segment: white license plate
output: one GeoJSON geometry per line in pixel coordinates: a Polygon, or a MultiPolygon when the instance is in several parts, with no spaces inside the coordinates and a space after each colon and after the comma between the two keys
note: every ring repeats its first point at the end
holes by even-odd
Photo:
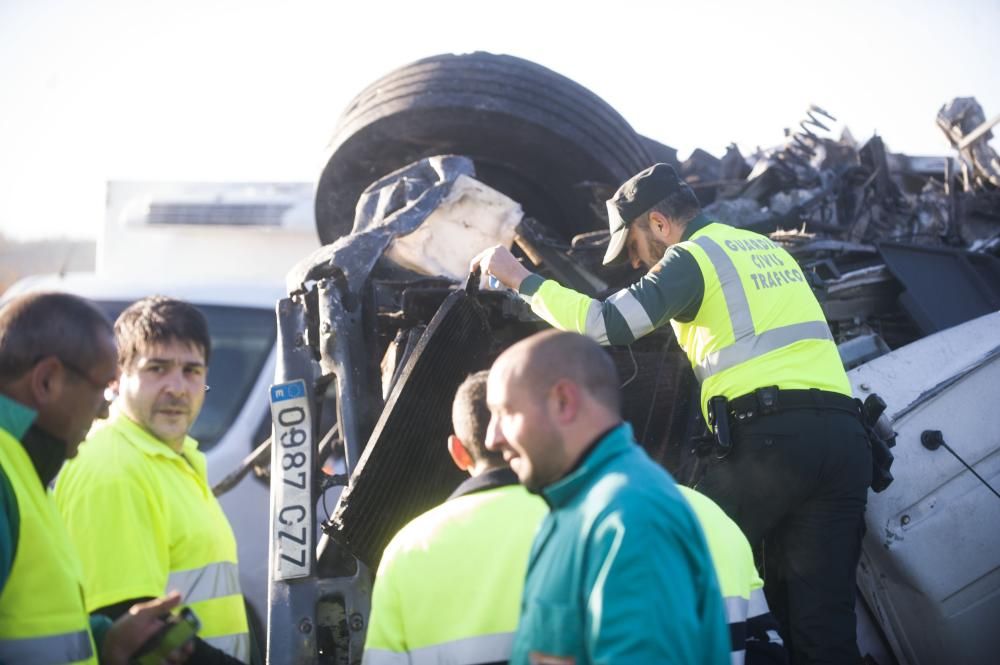
{"type": "Polygon", "coordinates": [[[314,509],[312,498],[314,445],[310,410],[304,380],[274,385],[270,387],[270,400],[274,434],[272,449],[271,482],[273,526],[271,551],[276,563],[274,579],[285,580],[308,576],[311,571],[314,531],[314,509]]]}

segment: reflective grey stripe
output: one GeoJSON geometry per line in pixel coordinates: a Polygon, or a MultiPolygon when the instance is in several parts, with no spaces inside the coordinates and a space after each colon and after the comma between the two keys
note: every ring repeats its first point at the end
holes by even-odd
{"type": "Polygon", "coordinates": [[[472,665],[477,663],[504,662],[510,659],[513,641],[513,632],[471,637],[436,645],[419,648],[406,653],[399,653],[381,649],[365,649],[362,665],[472,665]]]}
{"type": "Polygon", "coordinates": [[[586,316],[584,332],[587,336],[593,339],[601,345],[607,345],[608,341],[606,325],[604,318],[602,305],[600,301],[592,300],[588,308],[586,316]]]}
{"type": "Polygon", "coordinates": [[[737,596],[724,597],[725,608],[727,621],[730,624],[745,622],[750,601],[747,599],[737,596]]]}
{"type": "Polygon", "coordinates": [[[248,633],[239,633],[230,635],[202,638],[208,644],[244,662],[249,662],[250,658],[250,646],[248,633]]]}
{"type": "Polygon", "coordinates": [[[747,361],[799,341],[810,340],[832,340],[828,325],[820,321],[808,321],[772,329],[738,342],[706,355],[701,366],[694,370],[700,381],[747,361]]]}
{"type": "Polygon", "coordinates": [[[410,665],[409,653],[405,652],[400,653],[382,649],[372,649],[366,648],[363,653],[362,665],[410,665]]]}
{"type": "Polygon", "coordinates": [[[749,303],[738,272],[732,260],[721,246],[709,237],[700,237],[692,241],[703,249],[711,262],[719,279],[736,342],[744,338],[753,336],[755,332],[749,303]]]}
{"type": "Polygon", "coordinates": [[[620,312],[632,334],[637,339],[653,331],[653,324],[644,308],[631,292],[623,290],[608,298],[606,302],[614,307],[620,312]]]}
{"type": "MultiPolygon", "coordinates": [[[[744,625],[747,619],[747,613],[752,601],[753,595],[751,592],[751,599],[746,599],[739,596],[730,596],[724,598],[724,602],[727,622],[731,628],[734,624],[744,625]]],[[[730,651],[732,665],[743,665],[745,656],[745,648],[730,651]]]]}
{"type": "Polygon", "coordinates": [[[0,640],[0,661],[7,663],[31,663],[35,665],[61,665],[91,659],[93,655],[89,631],[84,630],[77,632],[60,634],[34,638],[6,639],[0,640]]]}
{"type": "Polygon", "coordinates": [[[747,612],[747,617],[751,618],[764,615],[769,613],[769,607],[767,603],[766,598],[762,589],[755,589],[751,591],[751,595],[749,601],[749,606],[747,612]]]}
{"type": "Polygon", "coordinates": [[[230,562],[218,562],[199,568],[172,572],[168,579],[166,591],[177,590],[181,592],[184,602],[191,603],[213,599],[241,593],[239,579],[238,566],[230,562]]]}
{"type": "Polygon", "coordinates": [[[709,377],[752,359],[799,341],[810,340],[833,340],[826,321],[808,321],[775,328],[756,335],[747,297],[735,265],[719,244],[707,237],[700,237],[692,241],[704,250],[717,274],[733,329],[734,343],[707,355],[694,370],[699,381],[703,382],[709,377]]]}

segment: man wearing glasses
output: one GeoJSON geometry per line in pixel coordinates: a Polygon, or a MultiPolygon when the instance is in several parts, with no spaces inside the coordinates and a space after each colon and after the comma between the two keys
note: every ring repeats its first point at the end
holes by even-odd
{"type": "Polygon", "coordinates": [[[68,464],[57,482],[56,499],[83,562],[87,609],[116,617],[137,599],[155,597],[173,589],[181,592],[203,625],[191,663],[250,662],[250,644],[244,600],[239,586],[236,541],[228,521],[208,484],[205,457],[188,433],[203,406],[211,344],[203,313],[188,303],[155,295],[134,303],[121,314],[115,324],[120,376],[114,386],[117,392],[109,421],[89,434],[77,458],[68,464]]]}
{"type": "MultiPolygon", "coordinates": [[[[110,322],[89,302],[68,294],[38,293],[16,297],[0,307],[0,663],[86,663],[125,664],[164,624],[159,617],[181,601],[177,594],[132,607],[114,625],[104,616],[89,616],[81,592],[82,570],[48,488],[64,461],[75,456],[95,417],[106,415],[105,387],[117,377],[117,356],[110,322]]],[[[181,662],[190,651],[183,647],[168,658],[172,663],[181,662]]]]}

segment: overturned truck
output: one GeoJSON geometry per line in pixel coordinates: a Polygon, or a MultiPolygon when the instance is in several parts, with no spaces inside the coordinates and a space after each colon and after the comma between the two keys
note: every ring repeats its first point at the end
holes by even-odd
{"type": "MultiPolygon", "coordinates": [[[[597,298],[611,293],[640,277],[630,266],[601,266],[608,235],[603,202],[627,177],[658,160],[674,164],[715,218],[766,233],[796,256],[820,298],[859,397],[874,390],[886,397],[897,434],[895,482],[884,494],[871,495],[868,529],[859,577],[862,650],[878,663],[983,660],[1000,646],[996,632],[982,629],[1000,613],[1000,498],[990,494],[1000,473],[1000,441],[983,408],[997,397],[1000,290],[1000,192],[989,171],[999,167],[968,99],[938,119],[959,150],[959,159],[911,158],[890,153],[877,136],[859,147],[848,137],[828,138],[819,131],[830,114],[815,107],[785,145],[745,159],[733,147],[721,160],[699,151],[682,164],[671,147],[637,134],[614,109],[585,88],[543,67],[514,57],[478,53],[431,57],[394,71],[360,93],[341,116],[315,196],[317,229],[324,246],[289,271],[286,297],[277,304],[279,360],[272,389],[271,533],[267,659],[270,663],[360,663],[373,580],[384,546],[403,524],[446,498],[462,478],[443,451],[453,393],[466,374],[487,367],[505,347],[545,326],[513,292],[489,289],[466,273],[471,256],[494,243],[509,245],[532,270],[597,298]],[[940,407],[970,386],[975,388],[950,411],[940,407]]],[[[622,379],[624,411],[642,445],[682,483],[696,483],[708,462],[696,452],[706,427],[700,416],[697,383],[669,328],[663,328],[629,346],[608,348],[622,379]]]]}

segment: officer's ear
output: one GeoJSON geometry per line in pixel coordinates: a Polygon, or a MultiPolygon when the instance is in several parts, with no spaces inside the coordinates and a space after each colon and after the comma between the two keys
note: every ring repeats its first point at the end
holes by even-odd
{"type": "Polygon", "coordinates": [[[661,213],[657,211],[651,211],[648,216],[648,221],[649,227],[655,236],[661,240],[667,236],[669,232],[669,220],[661,213]]]}

